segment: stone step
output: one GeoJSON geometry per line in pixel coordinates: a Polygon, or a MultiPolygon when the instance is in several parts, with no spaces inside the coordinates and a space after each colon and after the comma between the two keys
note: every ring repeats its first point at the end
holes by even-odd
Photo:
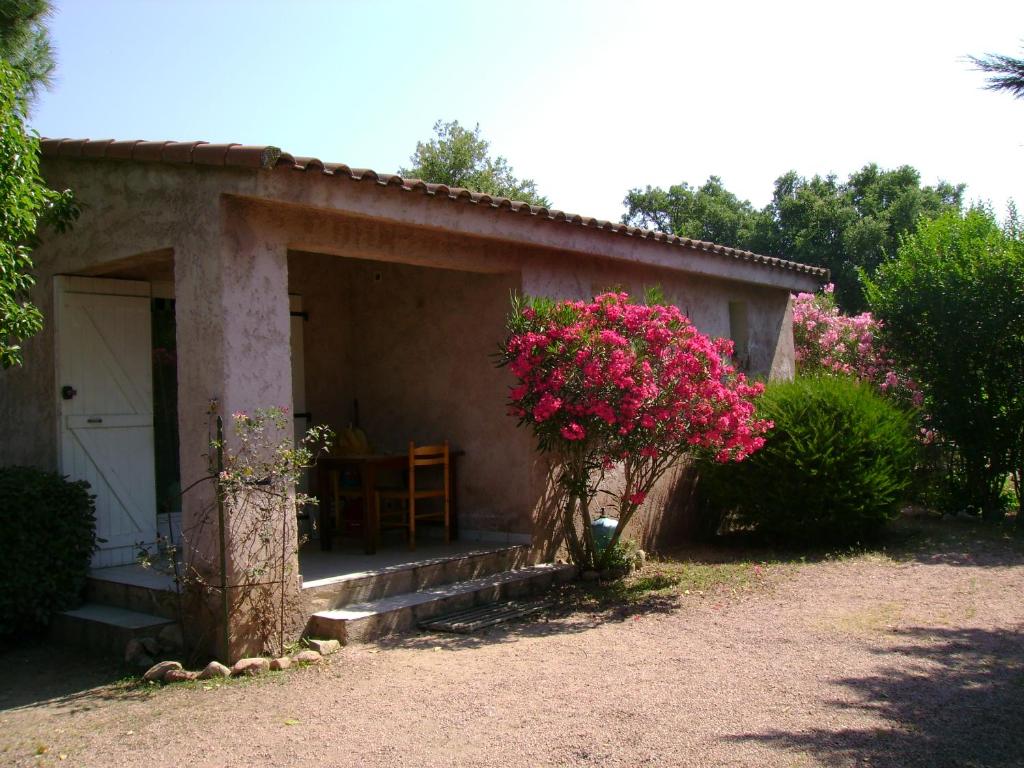
{"type": "Polygon", "coordinates": [[[553,602],[548,599],[524,601],[514,600],[480,606],[445,614],[418,622],[419,628],[430,631],[441,631],[462,634],[467,634],[503,623],[520,619],[540,612],[550,607],[553,602]]]}
{"type": "Polygon", "coordinates": [[[447,556],[433,558],[304,583],[302,592],[308,614],[341,608],[352,605],[468,580],[482,578],[525,566],[528,562],[530,548],[527,544],[493,548],[447,556]]]}
{"type": "Polygon", "coordinates": [[[322,611],[313,614],[307,626],[307,636],[336,639],[344,643],[372,641],[390,634],[409,631],[415,628],[417,623],[441,614],[507,599],[520,598],[545,592],[556,582],[566,582],[575,577],[575,566],[558,564],[541,564],[507,571],[482,577],[381,598],[376,600],[348,605],[344,608],[322,611]]]}
{"type": "Polygon", "coordinates": [[[128,641],[134,637],[157,636],[164,627],[174,622],[165,617],[94,603],[86,603],[81,607],[56,614],[51,624],[51,635],[56,640],[97,652],[122,657],[128,641]]]}

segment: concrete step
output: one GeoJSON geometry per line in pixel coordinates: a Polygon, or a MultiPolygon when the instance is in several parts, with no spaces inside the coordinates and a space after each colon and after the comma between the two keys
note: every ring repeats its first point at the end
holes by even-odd
{"type": "Polygon", "coordinates": [[[174,623],[165,617],[94,603],[87,603],[79,608],[55,614],[51,626],[51,635],[56,640],[97,652],[122,657],[128,641],[134,637],[157,636],[163,627],[174,623]]]}
{"type": "Polygon", "coordinates": [[[314,613],[309,621],[306,634],[312,637],[337,639],[342,642],[369,642],[390,634],[412,630],[418,622],[441,614],[507,599],[521,598],[545,592],[556,582],[566,582],[575,577],[575,566],[558,564],[543,564],[505,571],[482,577],[390,596],[366,602],[347,605],[343,608],[314,613]]]}
{"type": "Polygon", "coordinates": [[[112,606],[134,612],[150,614],[168,619],[176,619],[178,615],[178,598],[176,592],[164,585],[132,583],[122,580],[115,580],[106,576],[103,570],[92,571],[86,581],[85,597],[88,602],[112,606]]]}
{"type": "Polygon", "coordinates": [[[302,592],[308,614],[342,608],[350,605],[423,590],[442,585],[486,577],[524,566],[528,563],[529,545],[520,545],[483,549],[473,552],[433,558],[304,583],[302,592]]]}

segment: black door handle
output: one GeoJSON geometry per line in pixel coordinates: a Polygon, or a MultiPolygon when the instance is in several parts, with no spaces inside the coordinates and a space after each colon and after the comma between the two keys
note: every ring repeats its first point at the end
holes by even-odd
{"type": "Polygon", "coordinates": [[[66,385],[61,388],[61,395],[64,400],[70,400],[77,395],[77,392],[72,386],[66,385]]]}

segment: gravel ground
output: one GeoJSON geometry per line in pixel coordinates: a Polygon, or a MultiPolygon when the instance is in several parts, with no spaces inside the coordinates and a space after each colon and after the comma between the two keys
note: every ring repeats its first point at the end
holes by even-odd
{"type": "Polygon", "coordinates": [[[419,635],[381,645],[347,647],[326,666],[207,689],[198,685],[146,690],[123,684],[92,687],[112,674],[43,648],[0,656],[0,764],[118,766],[498,766],[1024,766],[1024,560],[1018,547],[967,533],[892,557],[875,554],[778,568],[779,576],[758,589],[654,599],[633,611],[571,612],[551,620],[509,627],[478,638],[419,635]]]}

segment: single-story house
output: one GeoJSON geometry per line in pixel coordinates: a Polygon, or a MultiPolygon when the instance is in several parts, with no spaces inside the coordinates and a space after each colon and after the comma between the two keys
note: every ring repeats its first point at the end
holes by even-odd
{"type": "MultiPolygon", "coordinates": [[[[741,363],[752,376],[791,377],[794,369],[790,293],[816,290],[828,276],[824,269],[708,243],[284,152],[275,147],[183,142],[46,139],[42,141],[42,171],[50,186],[75,190],[83,214],[68,235],[47,234],[34,253],[38,274],[34,298],[46,318],[45,330],[24,345],[24,367],[0,372],[0,464],[31,464],[88,480],[97,498],[98,533],[105,541],[94,566],[130,563],[140,542],[152,541],[164,516],[189,521],[210,498],[202,493],[178,495],[209,472],[210,400],[225,413],[288,405],[298,419],[343,428],[357,417],[375,445],[401,450],[410,441],[446,439],[461,452],[457,489],[459,538],[531,543],[540,558],[553,553],[553,522],[542,510],[547,478],[529,434],[505,414],[509,375],[492,363],[513,293],[582,299],[614,287],[638,295],[655,284],[708,335],[733,337],[741,363]]],[[[649,545],[668,533],[677,497],[669,482],[636,520],[636,536],[649,545]]],[[[228,559],[242,557],[228,541],[228,559]]]]}

